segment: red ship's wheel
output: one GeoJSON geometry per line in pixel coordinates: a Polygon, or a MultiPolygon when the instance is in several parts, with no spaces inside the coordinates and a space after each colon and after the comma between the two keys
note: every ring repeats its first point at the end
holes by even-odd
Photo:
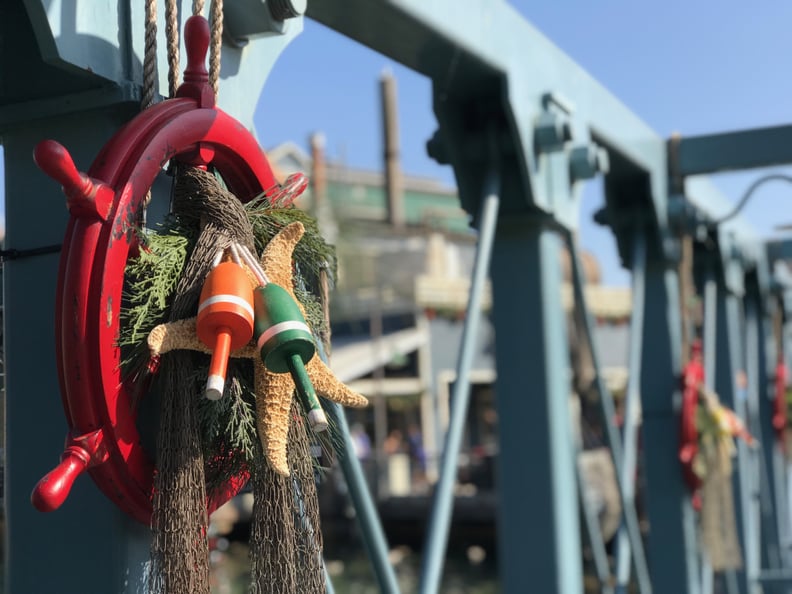
{"type": "MultiPolygon", "coordinates": [[[[216,107],[204,64],[208,40],[208,26],[202,17],[192,17],[184,28],[189,62],[176,99],[165,101],[145,110],[123,128],[103,147],[86,175],[78,172],[67,151],[51,139],[37,145],[34,156],[41,169],[62,184],[71,216],[64,239],[56,296],[56,343],[59,378],[65,413],[71,430],[60,465],[41,480],[32,493],[33,504],[42,511],[54,510],[64,501],[75,478],[87,469],[102,491],[129,515],[144,523],[150,523],[154,465],[141,443],[130,388],[123,381],[120,368],[120,350],[117,344],[124,272],[145,196],[163,167],[172,160],[196,166],[211,166],[220,172],[229,189],[244,202],[276,184],[268,160],[247,128],[216,107]]],[[[210,512],[236,492],[243,480],[229,483],[223,494],[208,503],[210,512]]]]}

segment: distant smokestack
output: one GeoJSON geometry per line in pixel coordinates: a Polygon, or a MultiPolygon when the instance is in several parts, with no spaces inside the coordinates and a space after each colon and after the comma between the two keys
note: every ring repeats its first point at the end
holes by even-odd
{"type": "Polygon", "coordinates": [[[405,223],[405,218],[402,179],[399,155],[399,142],[397,116],[396,84],[395,79],[389,70],[384,70],[380,81],[381,87],[383,124],[384,157],[385,171],[385,182],[388,216],[389,223],[396,228],[402,228],[405,223]]]}
{"type": "Polygon", "coordinates": [[[311,182],[312,200],[313,198],[312,213],[317,220],[321,234],[328,243],[335,244],[338,228],[335,222],[331,206],[328,201],[327,192],[327,172],[325,156],[325,136],[320,133],[313,133],[310,138],[310,144],[312,163],[311,182]]]}
{"type": "Polygon", "coordinates": [[[326,199],[327,191],[326,169],[325,156],[325,138],[323,134],[319,133],[313,133],[309,138],[312,162],[311,182],[312,186],[312,195],[313,201],[312,208],[315,217],[321,209],[326,199]]]}

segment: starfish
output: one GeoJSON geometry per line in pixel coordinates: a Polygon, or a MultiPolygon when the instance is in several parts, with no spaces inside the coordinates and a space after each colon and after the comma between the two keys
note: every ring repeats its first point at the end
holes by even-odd
{"type": "MultiPolygon", "coordinates": [[[[295,387],[289,373],[273,373],[267,369],[253,344],[249,344],[231,353],[231,357],[252,359],[254,367],[254,388],[256,395],[257,430],[268,463],[273,470],[284,476],[290,475],[287,459],[287,441],[290,410],[295,387]]],[[[296,302],[305,317],[304,307],[295,297],[292,272],[292,255],[295,247],[304,234],[304,228],[301,222],[294,222],[282,229],[266,246],[260,260],[262,267],[270,281],[284,288],[296,302]]],[[[196,337],[196,317],[160,325],[154,328],[148,336],[148,346],[152,356],[158,356],[171,350],[186,349],[210,353],[209,349],[196,337]]],[[[365,407],[368,403],[366,398],[352,390],[338,379],[320,357],[315,355],[306,365],[306,371],[318,394],[329,400],[351,407],[365,407]]]]}

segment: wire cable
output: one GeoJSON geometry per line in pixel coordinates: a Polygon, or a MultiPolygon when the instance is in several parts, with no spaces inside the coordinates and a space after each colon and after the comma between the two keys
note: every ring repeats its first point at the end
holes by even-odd
{"type": "Polygon", "coordinates": [[[759,178],[752,183],[744,193],[733,210],[724,216],[711,222],[710,226],[717,226],[733,218],[739,213],[759,187],[770,181],[784,181],[792,183],[792,176],[779,173],[772,173],[759,178]]]}

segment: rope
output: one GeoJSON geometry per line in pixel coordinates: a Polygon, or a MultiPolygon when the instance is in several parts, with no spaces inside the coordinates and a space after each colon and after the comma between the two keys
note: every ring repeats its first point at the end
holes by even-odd
{"type": "Polygon", "coordinates": [[[141,103],[141,109],[145,109],[154,103],[154,98],[156,85],[157,69],[157,43],[156,39],[157,31],[157,5],[156,0],[146,0],[145,9],[145,42],[143,72],[143,87],[141,103]]]}
{"type": "MultiPolygon", "coordinates": [[[[145,11],[145,46],[143,76],[143,88],[141,108],[145,109],[154,103],[157,73],[156,62],[157,7],[156,0],[146,0],[145,11]]],[[[174,98],[179,84],[179,21],[177,0],[166,0],[165,4],[169,97],[174,98]]],[[[210,8],[210,22],[211,26],[210,49],[209,80],[217,98],[219,87],[219,79],[223,26],[223,0],[212,0],[210,8]]],[[[206,0],[192,0],[192,15],[198,16],[203,14],[206,0]]]]}
{"type": "Polygon", "coordinates": [[[169,93],[169,97],[174,98],[179,84],[179,30],[178,9],[176,0],[166,0],[166,31],[168,70],[169,93]]]}
{"type": "Polygon", "coordinates": [[[217,99],[219,88],[219,79],[223,26],[223,0],[212,0],[210,8],[210,23],[211,27],[210,50],[209,81],[217,99]]]}
{"type": "Polygon", "coordinates": [[[680,239],[681,255],[677,270],[679,283],[680,309],[682,332],[682,366],[686,365],[690,357],[690,349],[696,334],[696,326],[697,320],[694,319],[694,310],[696,297],[695,286],[693,280],[693,240],[691,236],[685,235],[680,239]]]}

